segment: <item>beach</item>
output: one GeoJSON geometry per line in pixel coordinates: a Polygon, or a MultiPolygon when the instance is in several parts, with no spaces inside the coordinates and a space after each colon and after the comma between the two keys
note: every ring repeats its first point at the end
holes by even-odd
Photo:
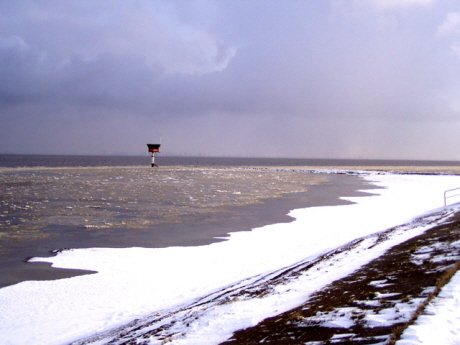
{"type": "MultiPolygon", "coordinates": [[[[442,191],[460,185],[459,177],[454,175],[452,167],[421,168],[396,171],[395,167],[310,167],[253,167],[241,168],[217,167],[183,167],[148,169],[143,167],[79,168],[36,168],[2,169],[2,176],[11,186],[27,188],[27,192],[57,193],[57,189],[42,188],[55,182],[65,187],[65,195],[56,194],[46,195],[47,205],[55,203],[53,216],[36,206],[40,216],[31,217],[25,216],[22,225],[28,234],[33,225],[51,224],[50,219],[60,222],[60,228],[73,228],[73,233],[45,231],[52,227],[42,229],[47,239],[29,239],[29,241],[63,249],[51,256],[43,246],[29,263],[21,263],[29,267],[52,262],[56,268],[69,269],[67,279],[54,275],[60,270],[40,268],[41,278],[28,281],[25,272],[21,283],[0,288],[0,299],[6,308],[0,317],[3,322],[2,332],[5,341],[19,344],[33,337],[49,344],[65,344],[126,325],[133,319],[146,320],[153,315],[170,315],[173,310],[195,303],[208,295],[251,277],[261,277],[304,260],[312,260],[357,238],[396,226],[413,217],[442,206],[442,191]],[[27,339],[16,336],[27,330],[27,339]],[[169,239],[163,239],[162,231],[168,231],[169,239]],[[102,286],[112,286],[109,294],[102,286]],[[381,217],[379,210],[385,210],[386,217],[381,217]],[[28,306],[28,298],[36,299],[28,306]],[[62,335],[55,335],[57,328],[62,335]]],[[[298,296],[289,302],[288,294],[277,294],[277,298],[283,297],[272,309],[250,317],[249,322],[226,321],[231,327],[224,332],[210,328],[210,332],[220,337],[211,343],[222,342],[226,333],[253,325],[275,312],[280,313],[301,304],[298,296]]],[[[196,344],[193,332],[185,337],[183,329],[170,335],[175,343],[196,344]]],[[[339,278],[335,270],[325,281],[339,278]]],[[[339,273],[344,277],[352,270],[348,267],[339,273]]],[[[209,323],[212,318],[209,314],[201,318],[209,323]]],[[[366,263],[358,260],[357,269],[366,263]]],[[[405,235],[394,243],[402,243],[405,235]]],[[[281,285],[275,291],[285,291],[281,285]]],[[[301,299],[308,298],[304,291],[301,299]]]]}
{"type": "Polygon", "coordinates": [[[124,1],[9,1],[0,1],[0,345],[250,345],[255,344],[338,345],[460,345],[460,82],[460,10],[458,1],[417,0],[233,1],[203,0],[188,1],[148,0],[124,1]]]}
{"type": "Polygon", "coordinates": [[[157,248],[172,246],[189,246],[209,244],[233,231],[248,231],[255,227],[293,220],[287,214],[290,210],[301,207],[341,204],[340,196],[356,196],[368,186],[360,177],[317,174],[290,168],[268,167],[235,168],[223,167],[166,167],[159,169],[120,166],[116,167],[56,167],[0,168],[0,183],[2,191],[0,226],[0,286],[7,286],[30,278],[35,280],[61,278],[90,272],[50,269],[48,265],[39,264],[31,265],[24,262],[28,257],[50,255],[50,251],[66,248],[109,247],[126,247],[139,246],[157,248]]]}

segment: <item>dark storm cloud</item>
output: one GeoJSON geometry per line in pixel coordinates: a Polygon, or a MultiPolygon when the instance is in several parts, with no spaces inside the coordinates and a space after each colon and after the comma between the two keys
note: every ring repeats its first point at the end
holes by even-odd
{"type": "Polygon", "coordinates": [[[460,13],[449,2],[421,0],[389,1],[323,1],[319,2],[205,1],[178,2],[145,0],[135,2],[113,1],[28,1],[0,3],[0,102],[2,122],[0,151],[28,153],[140,153],[145,143],[163,136],[170,153],[270,155],[316,157],[460,159],[453,147],[459,143],[453,134],[459,129],[460,87],[456,77],[460,71],[460,13]],[[426,147],[427,138],[437,141],[426,147]]]}

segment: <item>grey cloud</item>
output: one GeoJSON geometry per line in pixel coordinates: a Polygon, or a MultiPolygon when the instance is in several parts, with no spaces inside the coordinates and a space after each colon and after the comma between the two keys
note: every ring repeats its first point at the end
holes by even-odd
{"type": "MultiPolygon", "coordinates": [[[[135,3],[120,1],[98,2],[25,1],[0,3],[0,108],[3,127],[0,131],[0,152],[30,151],[42,153],[96,153],[115,141],[118,151],[133,153],[153,136],[163,135],[171,152],[214,154],[281,155],[363,158],[419,158],[429,152],[433,159],[460,156],[452,150],[441,151],[438,143],[417,151],[417,145],[445,130],[449,132],[458,127],[460,86],[454,76],[458,74],[460,61],[451,48],[456,41],[454,19],[447,19],[454,9],[432,2],[427,6],[413,0],[414,6],[381,9],[334,1],[309,2],[215,1],[193,1],[180,4],[167,1],[140,1],[135,3]],[[451,35],[439,35],[442,26],[451,35]]],[[[441,138],[448,146],[456,140],[441,138]]]]}

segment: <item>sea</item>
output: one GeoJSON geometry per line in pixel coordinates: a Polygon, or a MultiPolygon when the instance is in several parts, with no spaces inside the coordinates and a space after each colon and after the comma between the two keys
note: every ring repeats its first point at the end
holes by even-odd
{"type": "MultiPolygon", "coordinates": [[[[197,157],[183,156],[156,156],[156,163],[160,166],[270,166],[315,166],[319,167],[338,166],[459,166],[459,161],[419,160],[398,160],[354,159],[331,159],[309,158],[268,158],[246,157],[211,157],[201,156],[197,157]]],[[[101,156],[57,155],[24,155],[0,154],[0,167],[82,167],[123,166],[138,166],[150,164],[150,156],[101,156]]]]}
{"type": "Polygon", "coordinates": [[[366,188],[358,176],[328,176],[328,182],[309,187],[308,193],[296,193],[267,201],[223,208],[220,212],[208,214],[185,209],[199,200],[205,200],[209,204],[220,202],[230,193],[215,196],[210,192],[218,187],[208,188],[204,184],[213,185],[212,175],[200,177],[204,185],[196,185],[196,177],[185,174],[150,174],[164,167],[196,167],[203,168],[309,166],[321,167],[356,166],[456,166],[459,162],[447,161],[358,160],[334,159],[263,158],[213,157],[189,157],[157,156],[156,163],[160,168],[150,168],[150,156],[86,156],[64,155],[5,155],[0,155],[0,288],[28,280],[42,280],[57,279],[92,273],[85,271],[55,269],[44,263],[29,263],[28,258],[36,256],[50,256],[59,251],[71,248],[106,247],[130,247],[134,246],[155,247],[206,245],[220,240],[230,232],[251,230],[255,227],[278,222],[293,221],[286,214],[295,208],[339,203],[339,197],[358,195],[358,191],[366,188]],[[155,192],[161,191],[161,197],[152,199],[152,181],[159,187],[155,192]],[[184,187],[196,194],[185,195],[178,192],[184,187]],[[185,215],[176,213],[178,209],[186,210],[185,215]],[[162,218],[161,224],[155,223],[154,218],[162,218]]]}

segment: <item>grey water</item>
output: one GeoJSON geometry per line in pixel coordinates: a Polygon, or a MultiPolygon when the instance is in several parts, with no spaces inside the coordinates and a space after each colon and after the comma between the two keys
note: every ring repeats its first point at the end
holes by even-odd
{"type": "MultiPolygon", "coordinates": [[[[160,166],[273,166],[316,166],[320,167],[335,166],[407,166],[415,165],[418,166],[458,166],[460,163],[456,161],[416,160],[387,160],[353,159],[329,159],[307,158],[277,158],[223,157],[209,157],[169,156],[162,156],[160,155],[156,157],[156,163],[160,166]]],[[[150,165],[150,156],[88,156],[66,155],[26,155],[0,154],[0,167],[69,167],[126,166],[146,166],[150,165]]]]}
{"type": "MultiPolygon", "coordinates": [[[[0,172],[0,268],[0,288],[27,280],[39,280],[56,279],[91,273],[84,271],[50,269],[49,264],[27,264],[28,257],[53,255],[51,251],[66,248],[113,247],[130,247],[134,246],[157,247],[202,245],[211,243],[233,231],[247,231],[255,227],[278,222],[288,222],[292,220],[287,214],[291,209],[311,206],[340,204],[339,196],[360,196],[358,191],[368,188],[359,176],[328,176],[328,182],[308,187],[308,193],[295,193],[257,203],[227,207],[218,212],[197,214],[192,216],[177,215],[160,224],[148,223],[156,211],[166,220],[175,208],[188,206],[183,194],[177,195],[175,184],[181,186],[194,183],[189,175],[154,174],[156,168],[142,169],[137,167],[150,166],[150,157],[91,156],[0,155],[0,172]],[[152,190],[148,186],[154,177],[159,184],[164,182],[163,197],[158,205],[151,201],[152,190]],[[66,169],[79,167],[95,168],[104,167],[103,169],[66,169]],[[121,173],[114,167],[130,167],[121,173]],[[12,169],[8,168],[32,168],[28,169],[12,169]],[[32,169],[43,167],[51,169],[32,169]]],[[[300,159],[208,157],[176,157],[158,156],[156,162],[161,167],[188,166],[209,167],[286,166],[366,166],[457,165],[457,162],[431,162],[363,160],[300,159]]],[[[193,186],[195,193],[211,194],[211,189],[202,186],[193,186]]],[[[197,194],[184,196],[198,198],[197,194]]],[[[210,175],[209,184],[214,182],[210,175]]]]}

